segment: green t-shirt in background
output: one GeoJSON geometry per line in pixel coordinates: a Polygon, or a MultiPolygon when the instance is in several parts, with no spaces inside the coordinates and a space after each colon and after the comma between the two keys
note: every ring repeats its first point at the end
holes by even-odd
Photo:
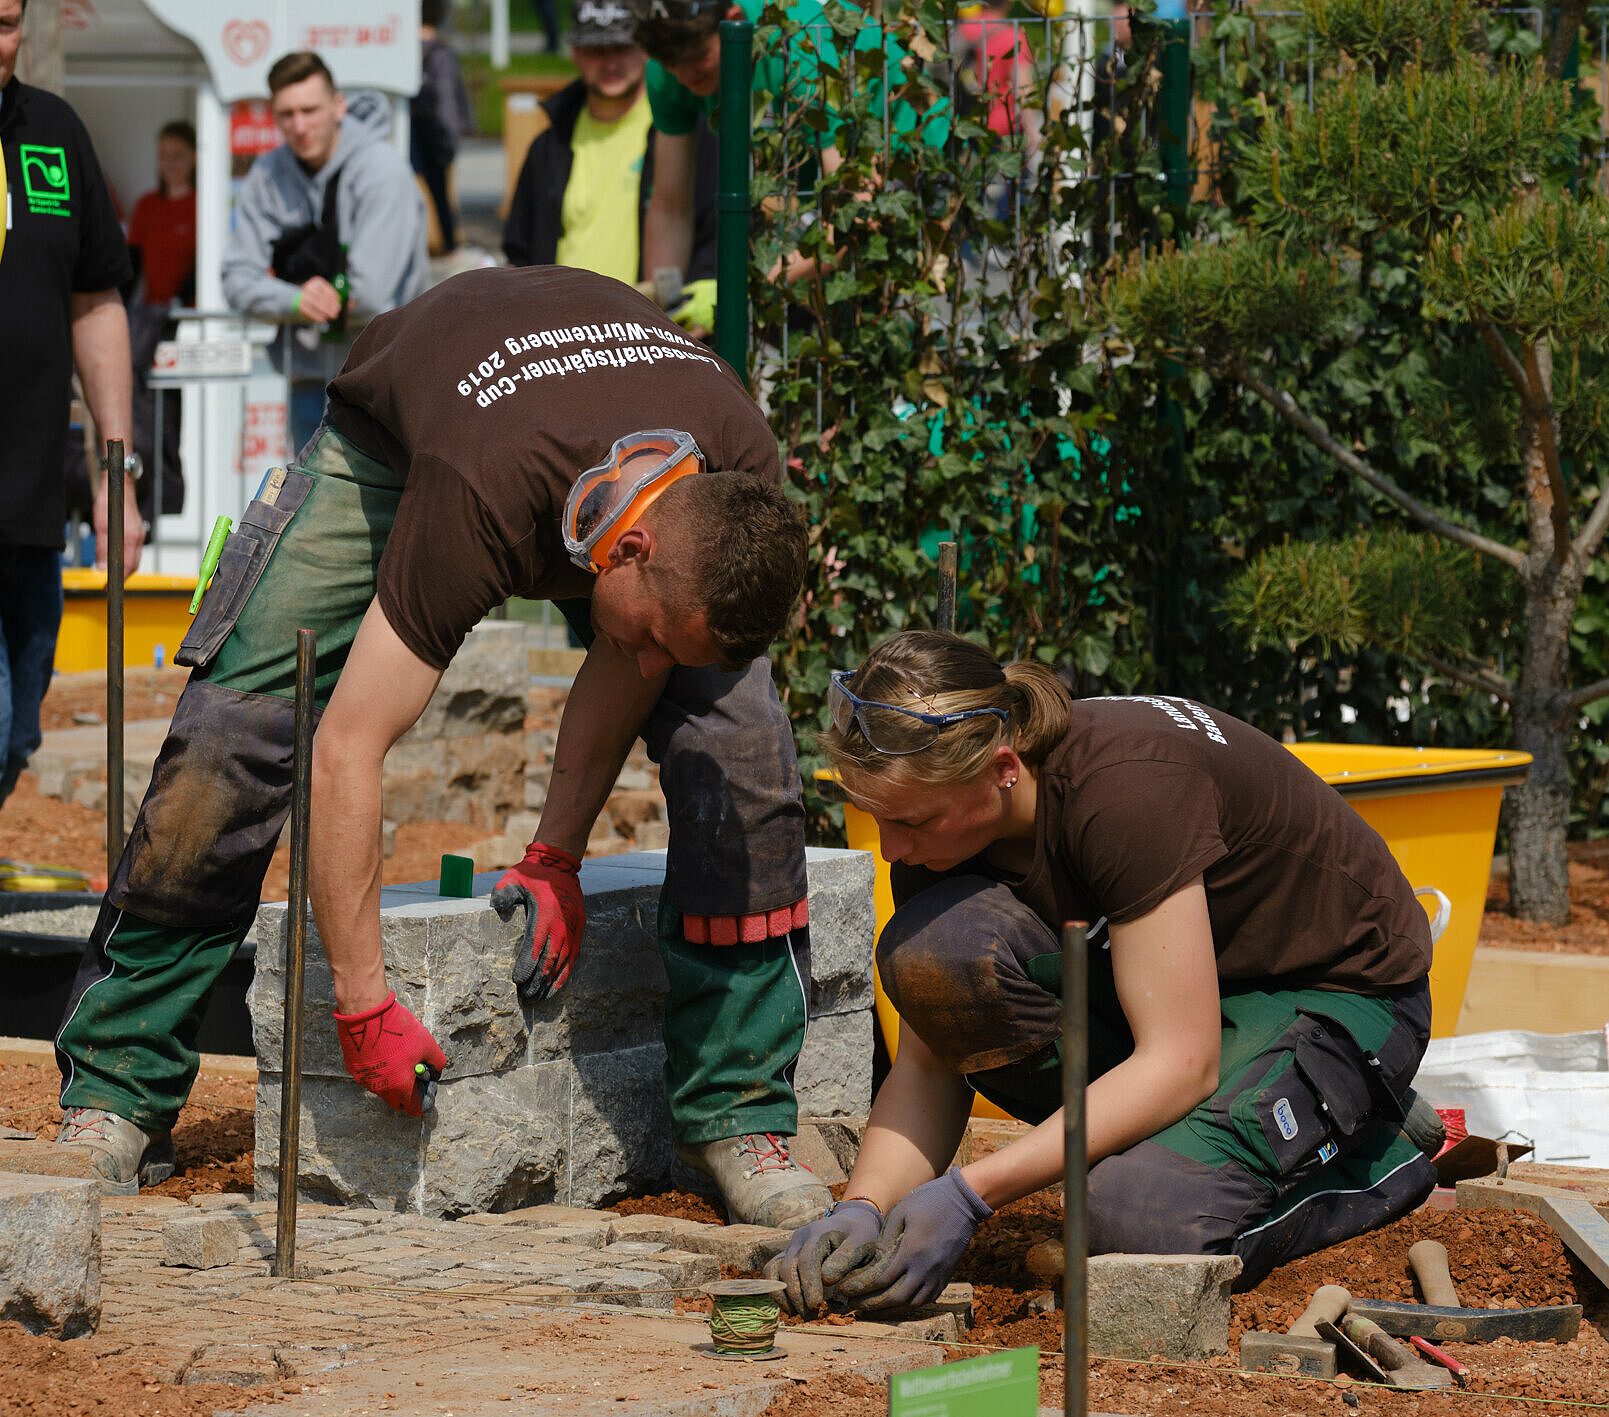
{"type": "MultiPolygon", "coordinates": [[[[756,107],[782,99],[789,111],[818,101],[821,58],[834,68],[839,67],[837,44],[821,0],[797,0],[785,10],[789,21],[810,27],[784,50],[780,35],[773,31],[758,40],[753,85],[756,107]]],[[[671,136],[693,132],[701,115],[707,115],[718,133],[718,94],[696,96],[655,61],[648,61],[646,81],[655,128],[671,136]]],[[[903,99],[892,104],[889,123],[894,137],[903,138],[921,127],[921,141],[931,146],[941,145],[949,135],[948,106],[936,105],[924,115],[903,99]]],[[[890,32],[884,32],[882,45],[888,68],[897,70],[907,53],[890,32]]],[[[735,0],[747,21],[757,23],[766,6],[766,0],[735,0]]],[[[857,53],[878,48],[878,28],[866,27],[855,40],[857,53]]],[[[838,124],[830,119],[822,143],[831,145],[838,124]]],[[[857,7],[843,3],[842,9],[859,14],[857,7]]]]}

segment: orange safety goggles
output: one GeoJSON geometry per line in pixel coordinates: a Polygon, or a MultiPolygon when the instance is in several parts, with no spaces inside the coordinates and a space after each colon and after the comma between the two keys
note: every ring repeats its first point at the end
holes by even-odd
{"type": "Polygon", "coordinates": [[[595,573],[603,568],[616,541],[669,486],[684,476],[704,471],[704,458],[691,434],[677,430],[658,429],[635,432],[615,440],[607,460],[581,473],[568,495],[562,518],[563,541],[575,565],[595,573]]]}

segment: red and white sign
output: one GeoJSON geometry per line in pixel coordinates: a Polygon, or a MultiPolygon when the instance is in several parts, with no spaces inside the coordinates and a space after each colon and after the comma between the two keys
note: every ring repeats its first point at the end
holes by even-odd
{"type": "Polygon", "coordinates": [[[157,344],[148,376],[152,385],[213,379],[240,380],[250,374],[253,346],[245,340],[223,341],[162,341],[157,344]]]}
{"type": "Polygon", "coordinates": [[[285,463],[290,455],[286,434],[285,406],[282,397],[260,400],[249,397],[245,405],[240,460],[234,469],[238,474],[260,476],[267,467],[285,463]]]}
{"type": "Polygon", "coordinates": [[[161,21],[193,42],[201,52],[218,96],[226,103],[267,94],[267,71],[282,54],[302,49],[316,50],[326,60],[339,87],[348,92],[366,88],[411,98],[420,86],[419,0],[144,0],[145,5],[161,21]]]}
{"type": "Polygon", "coordinates": [[[282,137],[274,121],[269,101],[264,99],[240,100],[230,107],[230,151],[233,158],[253,159],[280,146],[282,137]]]}
{"type": "Polygon", "coordinates": [[[341,25],[325,24],[310,26],[302,35],[302,47],[322,52],[332,50],[371,47],[390,47],[396,44],[402,21],[398,14],[389,14],[382,23],[348,24],[341,25]]]}

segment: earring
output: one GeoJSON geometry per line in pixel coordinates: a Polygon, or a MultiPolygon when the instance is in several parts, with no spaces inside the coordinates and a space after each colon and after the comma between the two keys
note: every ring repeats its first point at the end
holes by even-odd
{"type": "Polygon", "coordinates": [[[1013,788],[1016,784],[1017,780],[1014,776],[1004,782],[1004,787],[1007,789],[1013,788]]]}

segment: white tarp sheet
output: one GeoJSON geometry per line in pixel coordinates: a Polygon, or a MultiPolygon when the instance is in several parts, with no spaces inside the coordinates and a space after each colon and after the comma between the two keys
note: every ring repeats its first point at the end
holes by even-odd
{"type": "Polygon", "coordinates": [[[1516,1031],[1501,1031],[1432,1040],[1413,1086],[1434,1106],[1464,1108],[1469,1133],[1499,1139],[1521,1138],[1535,1146],[1535,1162],[1609,1167],[1609,1053],[1606,1049],[1606,1030],[1554,1035],[1516,1031]]]}

